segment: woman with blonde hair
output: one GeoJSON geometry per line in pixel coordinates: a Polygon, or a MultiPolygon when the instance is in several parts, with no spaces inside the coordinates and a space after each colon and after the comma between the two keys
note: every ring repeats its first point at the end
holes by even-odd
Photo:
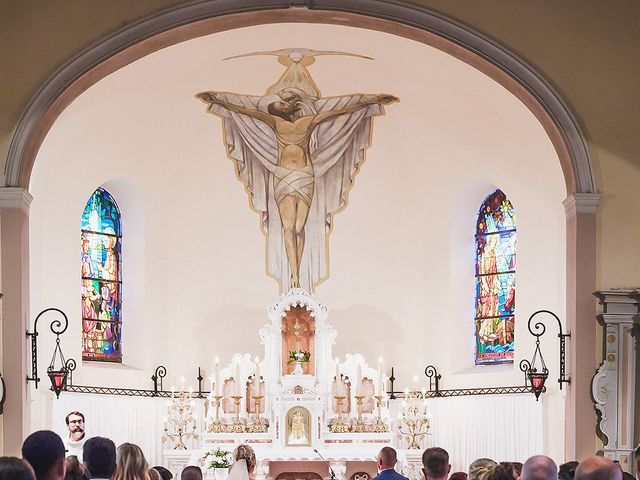
{"type": "Polygon", "coordinates": [[[255,476],[256,459],[254,451],[249,445],[241,444],[234,450],[232,455],[234,460],[234,462],[231,467],[227,480],[254,480],[255,476]]]}
{"type": "Polygon", "coordinates": [[[149,466],[140,447],[134,444],[128,443],[124,443],[117,448],[116,455],[116,462],[117,466],[116,473],[114,480],[149,480],[149,473],[148,475],[149,466]]]}

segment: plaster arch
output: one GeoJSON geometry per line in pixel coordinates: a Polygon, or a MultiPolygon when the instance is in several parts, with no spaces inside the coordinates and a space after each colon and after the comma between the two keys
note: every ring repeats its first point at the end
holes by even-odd
{"type": "MultiPolygon", "coordinates": [[[[330,0],[285,2],[276,0],[208,0],[199,3],[177,7],[126,26],[69,60],[36,93],[22,115],[11,140],[5,170],[6,187],[4,196],[0,196],[0,206],[25,211],[22,192],[28,190],[32,170],[39,147],[59,114],[85,90],[112,72],[154,51],[201,35],[253,25],[286,22],[326,23],[352,26],[391,33],[426,44],[448,53],[481,71],[508,90],[528,107],[540,122],[552,142],[560,160],[567,191],[567,322],[569,330],[575,331],[577,317],[592,317],[595,310],[590,294],[595,288],[595,207],[597,203],[596,184],[588,150],[578,122],[560,96],[541,74],[513,53],[474,30],[427,9],[398,2],[377,0],[362,2],[355,0],[336,2],[330,0]]],[[[590,453],[589,440],[593,435],[587,422],[577,420],[592,408],[587,394],[595,348],[595,324],[581,326],[586,335],[580,335],[580,344],[570,351],[570,365],[584,365],[574,384],[574,391],[567,403],[567,456],[575,459],[590,453]]],[[[27,414],[21,407],[15,420],[5,425],[3,435],[10,454],[17,439],[21,439],[28,423],[27,414]]],[[[23,283],[15,288],[21,303],[6,305],[5,314],[28,319],[28,286],[23,283]]],[[[28,257],[24,236],[2,241],[2,256],[9,258],[19,252],[18,258],[28,257]]],[[[8,406],[10,410],[28,400],[28,389],[18,388],[8,406]]],[[[25,328],[14,328],[8,336],[3,330],[4,342],[12,342],[25,328]]],[[[28,218],[21,214],[14,217],[19,227],[28,222],[28,218]]],[[[3,269],[3,277],[10,277],[12,268],[25,268],[19,265],[3,269]]],[[[27,353],[22,342],[22,370],[27,353]]],[[[6,362],[9,354],[17,358],[16,352],[4,353],[6,362]]]]}
{"type": "Polygon", "coordinates": [[[177,7],[124,27],[69,60],[38,90],[22,114],[10,143],[5,170],[6,186],[28,189],[31,172],[39,146],[58,115],[81,93],[106,75],[152,52],[176,43],[210,33],[259,24],[290,22],[328,23],[385,31],[421,42],[446,52],[478,69],[505,87],[528,107],[543,125],[559,156],[567,188],[567,194],[597,192],[595,178],[588,150],[578,122],[560,95],[536,69],[502,46],[476,31],[426,8],[398,2],[370,1],[365,3],[356,1],[333,2],[328,0],[293,2],[249,0],[209,1],[177,7]]]}

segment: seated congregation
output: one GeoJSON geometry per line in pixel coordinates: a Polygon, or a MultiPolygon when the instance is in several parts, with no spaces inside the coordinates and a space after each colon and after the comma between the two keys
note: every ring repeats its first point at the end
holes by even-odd
{"type": "MultiPolygon", "coordinates": [[[[25,439],[22,448],[22,459],[14,457],[0,457],[0,480],[172,480],[174,475],[166,468],[160,465],[150,468],[140,447],[131,443],[123,443],[117,448],[112,440],[98,436],[90,438],[83,445],[81,463],[76,455],[66,456],[65,444],[59,435],[49,430],[41,430],[33,433],[25,439]]],[[[633,476],[621,470],[619,466],[610,459],[599,456],[590,457],[580,462],[567,462],[559,466],[550,458],[543,455],[532,456],[524,462],[498,462],[483,457],[471,463],[467,472],[451,472],[448,452],[439,446],[425,449],[422,455],[422,473],[425,480],[633,480],[633,476]]],[[[226,480],[251,480],[255,479],[256,461],[255,453],[249,445],[241,444],[233,451],[233,462],[226,480]]],[[[372,480],[410,480],[395,470],[398,462],[396,450],[391,447],[383,447],[376,457],[378,473],[372,480]]],[[[181,480],[204,480],[201,466],[190,465],[183,468],[179,475],[181,480]]],[[[635,452],[636,464],[640,464],[640,446],[635,452]]]]}

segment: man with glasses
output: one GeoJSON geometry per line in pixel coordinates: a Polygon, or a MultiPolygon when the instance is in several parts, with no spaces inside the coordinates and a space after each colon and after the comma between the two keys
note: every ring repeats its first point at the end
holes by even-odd
{"type": "Polygon", "coordinates": [[[68,430],[68,436],[65,441],[65,447],[67,451],[66,455],[69,456],[75,455],[81,463],[83,460],[83,447],[86,439],[85,434],[85,419],[83,414],[78,411],[73,411],[66,416],[65,420],[68,430]]]}

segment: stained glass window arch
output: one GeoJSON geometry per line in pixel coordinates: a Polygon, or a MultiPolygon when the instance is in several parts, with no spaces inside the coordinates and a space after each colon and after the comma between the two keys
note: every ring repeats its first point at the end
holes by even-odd
{"type": "Polygon", "coordinates": [[[121,339],[121,314],[122,310],[121,293],[122,289],[121,266],[121,215],[117,204],[111,194],[102,188],[98,188],[87,201],[81,217],[81,279],[82,321],[82,360],[122,363],[121,339]]]}
{"type": "Polygon", "coordinates": [[[476,247],[475,270],[476,285],[475,304],[475,340],[476,346],[475,361],[477,365],[513,362],[514,349],[516,249],[516,217],[514,208],[507,196],[498,188],[485,198],[478,213],[475,238],[476,247]]]}

